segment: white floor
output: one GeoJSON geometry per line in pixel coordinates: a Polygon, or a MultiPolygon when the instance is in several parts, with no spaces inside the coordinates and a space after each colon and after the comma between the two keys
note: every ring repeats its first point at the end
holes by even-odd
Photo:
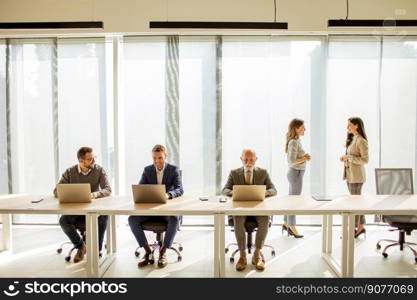
{"type": "MultiPolygon", "coordinates": [[[[136,245],[135,241],[127,224],[123,223],[117,228],[118,238],[117,242],[118,250],[116,258],[113,263],[105,273],[103,277],[212,277],[213,269],[213,227],[193,227],[183,226],[181,230],[177,235],[176,241],[181,242],[184,248],[182,262],[177,262],[175,253],[171,252],[168,257],[169,265],[163,270],[151,265],[139,270],[137,266],[138,259],[133,255],[136,245]]],[[[86,277],[85,261],[77,264],[64,262],[64,254],[57,254],[56,250],[65,237],[58,226],[14,226],[13,233],[14,252],[11,254],[6,252],[0,253],[0,277],[86,277]]],[[[251,264],[244,272],[236,272],[227,255],[226,266],[226,277],[335,277],[321,257],[321,227],[299,227],[299,231],[306,236],[301,239],[295,239],[281,234],[280,227],[274,225],[269,232],[267,243],[275,247],[276,256],[272,258],[269,250],[265,248],[264,252],[267,262],[265,271],[261,272],[256,271],[251,264]]],[[[417,265],[411,252],[407,248],[402,252],[397,247],[389,249],[389,256],[386,260],[374,247],[379,238],[397,239],[398,232],[389,232],[385,226],[368,226],[366,238],[362,236],[355,241],[355,277],[417,277],[417,265]]],[[[333,243],[334,255],[340,258],[340,227],[335,227],[333,243]]],[[[234,234],[227,227],[226,234],[226,244],[234,241],[234,234]]],[[[406,236],[407,241],[417,242],[417,231],[410,236],[406,236]]],[[[149,234],[149,241],[154,240],[154,235],[149,234]]],[[[69,251],[69,246],[64,251],[69,251]]]]}

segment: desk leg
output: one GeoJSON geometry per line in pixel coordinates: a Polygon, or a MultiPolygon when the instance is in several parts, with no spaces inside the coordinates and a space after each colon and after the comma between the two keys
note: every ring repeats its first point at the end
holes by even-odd
{"type": "Polygon", "coordinates": [[[347,268],[346,277],[353,278],[354,276],[354,240],[355,220],[355,215],[351,214],[348,217],[348,225],[349,223],[348,232],[348,241],[347,245],[348,249],[347,268]]]}
{"type": "Polygon", "coordinates": [[[87,276],[90,277],[95,277],[95,278],[99,277],[99,270],[98,235],[98,215],[93,213],[86,214],[86,237],[87,259],[87,276]]]}
{"type": "Polygon", "coordinates": [[[111,229],[111,245],[112,253],[116,253],[117,249],[116,229],[116,217],[115,215],[111,215],[110,217],[111,229]]]}
{"type": "Polygon", "coordinates": [[[225,215],[220,213],[219,218],[219,274],[220,278],[226,277],[225,276],[225,215]]]}
{"type": "MultiPolygon", "coordinates": [[[[112,225],[111,220],[110,220],[109,220],[107,225],[106,232],[106,240],[105,244],[106,250],[106,254],[109,255],[111,254],[113,250],[112,249],[112,225]]],[[[110,215],[109,218],[110,219],[110,215]]]]}
{"type": "Polygon", "coordinates": [[[332,252],[332,238],[333,216],[331,215],[323,215],[322,234],[322,253],[325,254],[331,254],[332,252]]]}
{"type": "Polygon", "coordinates": [[[353,277],[354,271],[354,226],[355,228],[354,219],[354,215],[348,214],[342,214],[342,227],[343,225],[342,234],[342,256],[341,273],[341,277],[353,277]]]}
{"type": "Polygon", "coordinates": [[[215,214],[214,217],[214,260],[213,258],[214,264],[214,277],[218,278],[221,277],[225,277],[225,229],[224,214],[215,214]]]}
{"type": "Polygon", "coordinates": [[[3,214],[2,217],[3,238],[2,252],[3,251],[13,251],[12,229],[12,215],[10,214],[3,214]]]}

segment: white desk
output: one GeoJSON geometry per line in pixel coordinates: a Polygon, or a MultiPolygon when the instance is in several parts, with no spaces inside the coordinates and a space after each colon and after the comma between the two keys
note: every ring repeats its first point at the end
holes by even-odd
{"type": "MultiPolygon", "coordinates": [[[[337,206],[328,207],[328,202],[314,200],[309,196],[277,196],[269,198],[262,202],[256,202],[246,201],[238,202],[229,200],[229,201],[222,209],[225,214],[233,216],[243,215],[247,215],[251,216],[256,215],[323,215],[322,253],[337,266],[338,265],[337,261],[331,256],[332,248],[332,223],[328,220],[331,220],[333,214],[341,214],[341,213],[337,206]]],[[[347,265],[343,263],[339,271],[337,268],[332,268],[335,273],[339,276],[345,277],[347,265]]],[[[342,240],[346,242],[349,237],[348,232],[344,232],[342,240]]],[[[225,275],[224,264],[219,267],[220,269],[221,277],[225,275]]],[[[224,262],[226,253],[222,252],[219,261],[224,262]]],[[[344,260],[348,253],[342,251],[342,263],[344,260]]],[[[350,216],[348,214],[342,213],[343,218],[349,220],[350,216]]],[[[346,223],[346,231],[351,229],[347,227],[348,223],[346,223]]]]}
{"type": "Polygon", "coordinates": [[[323,215],[323,239],[322,256],[332,269],[341,277],[354,277],[354,239],[355,215],[375,214],[388,215],[417,215],[417,195],[350,195],[348,196],[340,197],[326,204],[322,209],[331,211],[338,210],[342,217],[342,253],[341,266],[337,263],[331,255],[331,238],[332,214],[323,215]]]}
{"type": "Polygon", "coordinates": [[[12,252],[13,250],[12,227],[11,223],[12,219],[12,214],[55,214],[78,215],[86,215],[86,221],[87,275],[90,277],[97,277],[103,275],[114,259],[114,255],[116,251],[115,216],[110,216],[109,226],[107,232],[107,254],[100,262],[98,252],[98,231],[97,220],[98,214],[90,209],[93,203],[77,204],[60,204],[57,199],[50,195],[33,195],[15,194],[13,195],[4,195],[0,196],[0,214],[2,214],[3,228],[3,245],[2,250],[12,252]],[[40,199],[41,198],[45,199],[38,203],[31,203],[32,200],[40,199]]]}
{"type": "Polygon", "coordinates": [[[417,214],[417,196],[411,195],[385,196],[349,196],[341,197],[330,202],[316,201],[308,196],[293,196],[271,197],[262,202],[235,202],[219,203],[218,197],[212,197],[207,201],[199,201],[197,196],[185,196],[171,200],[166,204],[134,204],[130,196],[116,196],[97,199],[92,204],[68,204],[62,205],[54,198],[50,196],[22,195],[6,195],[0,197],[0,212],[3,216],[3,229],[4,235],[3,248],[12,250],[11,225],[11,214],[17,213],[24,214],[63,214],[86,215],[87,235],[87,272],[89,277],[99,277],[111,263],[112,258],[106,266],[99,266],[98,251],[98,232],[97,219],[99,215],[110,215],[110,227],[107,231],[110,244],[108,250],[110,259],[116,250],[115,215],[214,215],[214,277],[225,277],[225,215],[323,215],[322,255],[325,260],[339,277],[354,277],[354,216],[362,214],[399,214],[417,214]],[[340,265],[332,256],[332,217],[335,213],[342,215],[342,252],[340,265]],[[30,203],[30,200],[41,198],[46,199],[39,203],[30,203]]]}
{"type": "Polygon", "coordinates": [[[214,248],[214,277],[222,277],[221,268],[221,262],[219,258],[224,251],[224,214],[220,211],[224,204],[219,202],[216,198],[212,198],[208,201],[202,201],[198,200],[198,196],[186,196],[180,197],[170,200],[165,204],[134,204],[131,196],[114,196],[96,200],[90,207],[93,212],[102,215],[149,215],[153,216],[186,215],[212,215],[214,218],[214,238],[213,242],[214,248]]]}
{"type": "MultiPolygon", "coordinates": [[[[214,237],[215,257],[219,257],[219,235],[221,223],[220,219],[223,217],[223,228],[224,226],[224,215],[218,215],[220,203],[212,201],[199,201],[197,197],[181,197],[171,200],[166,204],[134,204],[131,196],[117,196],[95,199],[92,203],[78,204],[60,204],[57,199],[49,195],[5,195],[0,197],[0,214],[3,214],[3,250],[7,250],[12,251],[11,214],[51,214],[82,215],[86,215],[86,237],[87,259],[87,275],[90,277],[100,277],[107,269],[113,260],[116,250],[116,232],[115,215],[153,215],[157,216],[164,215],[213,215],[216,224],[214,237]],[[106,259],[99,265],[98,244],[98,232],[97,219],[99,215],[110,215],[110,225],[107,231],[108,251],[106,259]],[[45,199],[38,203],[31,203],[31,200],[42,198],[45,199]]],[[[214,263],[214,277],[220,276],[218,262],[215,258],[214,263]]]]}

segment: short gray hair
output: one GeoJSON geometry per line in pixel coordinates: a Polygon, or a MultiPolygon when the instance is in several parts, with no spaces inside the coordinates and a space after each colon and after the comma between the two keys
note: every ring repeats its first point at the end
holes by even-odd
{"type": "Polygon", "coordinates": [[[246,153],[249,153],[255,156],[256,158],[256,152],[252,149],[243,149],[242,152],[241,157],[245,156],[246,153]]]}

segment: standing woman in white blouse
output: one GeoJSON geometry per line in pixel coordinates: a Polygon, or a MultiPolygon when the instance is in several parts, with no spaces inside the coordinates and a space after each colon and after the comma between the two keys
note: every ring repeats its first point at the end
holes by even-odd
{"type": "MultiPolygon", "coordinates": [[[[299,119],[294,119],[289,123],[288,131],[286,135],[286,142],[285,151],[287,154],[287,158],[289,167],[287,175],[289,183],[289,195],[300,195],[302,191],[303,176],[304,176],[306,166],[306,162],[310,160],[311,156],[304,151],[299,138],[304,135],[306,129],[304,125],[304,121],[299,119]]],[[[296,215],[284,215],[284,223],[282,226],[282,231],[287,231],[288,235],[292,235],[296,238],[301,238],[304,236],[299,234],[295,226],[296,224],[296,215]]]]}
{"type": "MultiPolygon", "coordinates": [[[[364,164],[368,163],[368,143],[363,121],[358,117],[348,118],[346,146],[346,154],[339,158],[344,164],[344,172],[343,179],[347,181],[348,188],[351,195],[360,195],[363,184],[366,181],[364,164]]],[[[366,233],[365,226],[365,219],[364,215],[355,215],[355,238],[362,234],[366,233]]]]}

